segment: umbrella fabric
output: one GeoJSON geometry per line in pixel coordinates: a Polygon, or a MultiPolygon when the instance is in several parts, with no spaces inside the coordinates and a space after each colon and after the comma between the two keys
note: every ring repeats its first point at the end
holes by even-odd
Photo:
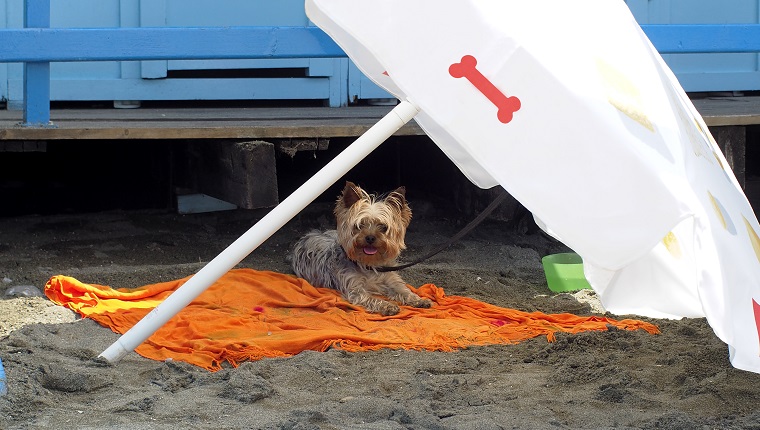
{"type": "Polygon", "coordinates": [[[533,213],[539,225],[582,256],[587,277],[610,312],[672,318],[705,316],[720,339],[727,342],[733,366],[760,373],[760,342],[754,304],[760,300],[760,226],[741,188],[702,118],[621,0],[538,0],[526,1],[480,0],[445,2],[433,0],[404,1],[306,0],[306,11],[311,20],[333,38],[368,77],[400,99],[407,99],[421,109],[415,120],[472,182],[483,188],[501,185],[533,213]]]}
{"type": "MultiPolygon", "coordinates": [[[[654,325],[636,320],[616,320],[595,316],[584,317],[568,314],[529,313],[500,307],[464,297],[446,296],[443,290],[431,284],[412,290],[436,303],[429,309],[418,309],[404,306],[399,314],[388,317],[370,313],[345,301],[335,290],[313,287],[302,279],[284,274],[246,269],[236,269],[227,273],[157,331],[135,350],[141,355],[156,360],[175,359],[215,371],[226,361],[235,366],[242,361],[273,357],[287,357],[305,350],[324,351],[332,347],[354,352],[386,348],[449,351],[474,345],[509,344],[540,336],[553,340],[555,332],[605,331],[611,326],[629,330],[643,329],[653,334],[659,331],[654,325]]],[[[45,286],[45,294],[54,302],[123,334],[189,278],[149,285],[135,289],[116,289],[106,286],[83,283],[73,278],[60,275],[51,278],[45,286]]]]}

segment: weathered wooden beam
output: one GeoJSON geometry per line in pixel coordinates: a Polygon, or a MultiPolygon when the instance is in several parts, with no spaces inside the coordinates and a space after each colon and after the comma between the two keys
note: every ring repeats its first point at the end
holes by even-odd
{"type": "Polygon", "coordinates": [[[742,126],[717,126],[710,127],[710,131],[724,155],[737,180],[742,187],[745,187],[746,160],[746,127],[742,126]]]}
{"type": "Polygon", "coordinates": [[[313,138],[299,138],[279,139],[273,142],[277,151],[285,154],[293,158],[298,151],[311,151],[324,150],[328,149],[329,143],[329,138],[322,138],[317,137],[313,138]]]}
{"type": "MultiPolygon", "coordinates": [[[[0,109],[0,140],[130,140],[134,139],[155,140],[212,139],[261,140],[272,141],[286,139],[320,139],[324,145],[327,139],[339,137],[359,137],[389,111],[390,107],[366,106],[353,106],[341,108],[313,107],[295,108],[213,108],[209,109],[197,108],[166,109],[144,108],[131,110],[97,109],[73,110],[75,109],[55,110],[52,116],[58,128],[29,128],[19,127],[20,112],[0,109]]],[[[410,122],[400,129],[395,135],[424,135],[424,131],[414,122],[410,122]]]]}
{"type": "Polygon", "coordinates": [[[233,204],[241,208],[250,209],[273,207],[279,202],[278,197],[275,151],[272,143],[261,141],[235,142],[229,141],[195,143],[191,163],[196,166],[192,173],[195,177],[196,185],[199,192],[233,204]]]}

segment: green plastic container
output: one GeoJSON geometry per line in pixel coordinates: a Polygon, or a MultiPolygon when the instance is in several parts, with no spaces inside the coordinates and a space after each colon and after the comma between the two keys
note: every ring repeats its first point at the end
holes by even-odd
{"type": "Polygon", "coordinates": [[[577,253],[560,253],[546,256],[542,258],[542,262],[549,289],[554,292],[568,292],[577,291],[583,289],[592,289],[585,277],[583,267],[582,259],[577,253]]]}

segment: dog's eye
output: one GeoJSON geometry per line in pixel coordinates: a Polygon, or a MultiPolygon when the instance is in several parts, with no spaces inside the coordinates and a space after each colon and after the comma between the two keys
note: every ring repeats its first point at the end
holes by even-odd
{"type": "Polygon", "coordinates": [[[387,226],[384,224],[378,224],[377,229],[379,232],[384,233],[387,231],[387,226]]]}

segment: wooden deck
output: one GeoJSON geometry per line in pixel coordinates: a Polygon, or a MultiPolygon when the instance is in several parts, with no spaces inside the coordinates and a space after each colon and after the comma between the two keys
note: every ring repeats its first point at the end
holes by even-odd
{"type": "Polygon", "coordinates": [[[703,117],[708,126],[743,126],[760,124],[760,96],[740,96],[738,97],[712,97],[693,100],[694,105],[703,117]]]}
{"type": "MultiPolygon", "coordinates": [[[[374,106],[331,108],[302,107],[292,108],[168,108],[108,109],[63,109],[51,111],[52,128],[39,128],[21,127],[22,112],[16,111],[0,111],[0,140],[133,139],[266,139],[352,137],[359,136],[390,111],[392,107],[374,106]]],[[[424,134],[416,123],[411,122],[398,131],[397,135],[420,135],[424,134]]]]}
{"type": "MultiPolygon", "coordinates": [[[[0,110],[0,141],[37,141],[83,139],[100,140],[151,139],[261,139],[356,137],[361,135],[392,108],[383,106],[364,106],[343,108],[313,107],[194,108],[82,109],[55,109],[50,112],[54,127],[42,128],[20,126],[22,111],[0,110]]],[[[745,97],[706,98],[694,100],[694,104],[703,116],[708,126],[748,125],[760,124],[760,97],[745,97]]],[[[421,128],[413,121],[400,129],[397,135],[423,135],[421,128]]]]}
{"type": "MultiPolygon", "coordinates": [[[[354,137],[359,136],[390,111],[392,107],[378,106],[337,108],[305,107],[283,108],[149,108],[127,109],[56,109],[51,111],[52,128],[21,127],[22,111],[0,110],[0,140],[47,140],[92,139],[105,140],[140,139],[263,139],[354,137]]],[[[413,121],[398,131],[396,135],[423,135],[423,131],[413,121]]]]}

